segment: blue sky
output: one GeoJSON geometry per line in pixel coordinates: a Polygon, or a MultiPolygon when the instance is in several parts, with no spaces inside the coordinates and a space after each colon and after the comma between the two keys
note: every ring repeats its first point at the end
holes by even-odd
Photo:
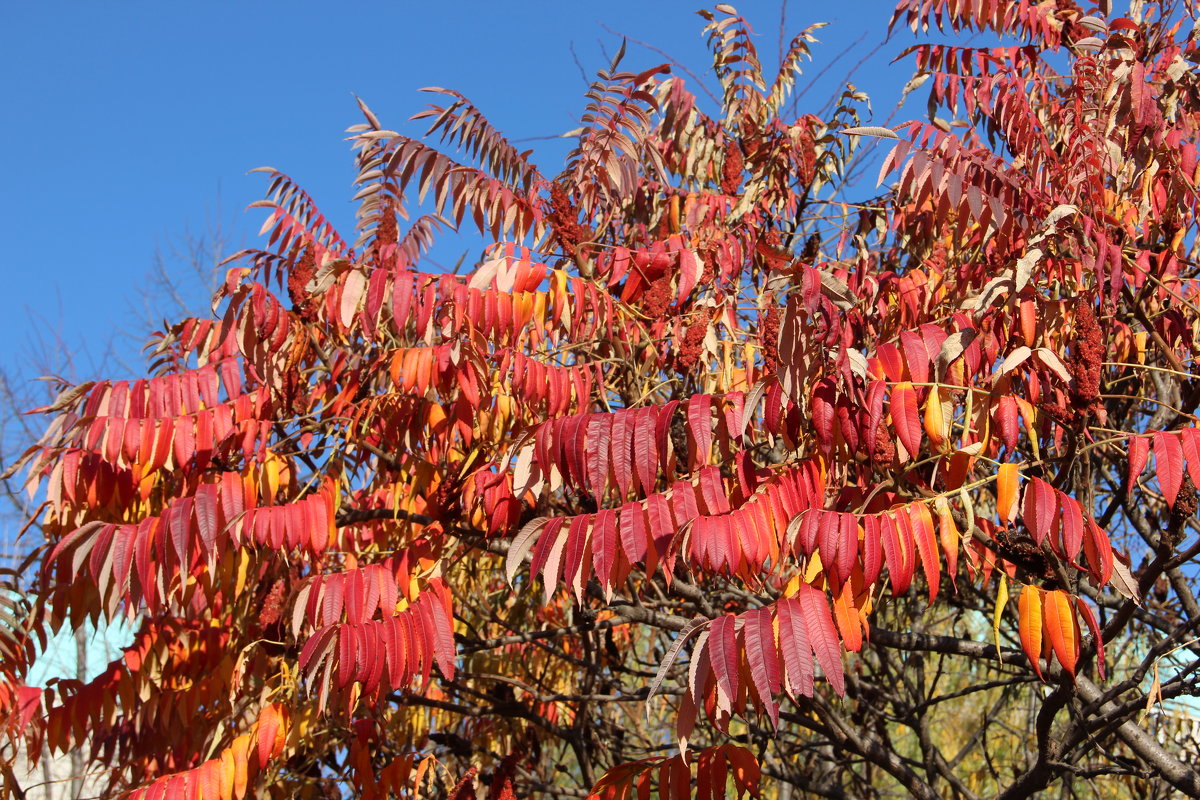
{"type": "MultiPolygon", "coordinates": [[[[656,45],[703,77],[709,64],[693,2],[617,2],[599,4],[533,2],[516,4],[473,2],[443,3],[10,3],[2,15],[6,37],[0,56],[5,124],[0,129],[0,217],[6,249],[0,335],[0,367],[28,375],[37,340],[53,333],[79,355],[76,377],[82,380],[117,330],[144,335],[143,324],[132,310],[157,247],[178,239],[185,230],[202,231],[219,217],[243,244],[251,243],[263,213],[243,209],[262,197],[265,181],[247,170],[267,164],[289,173],[313,194],[324,211],[343,231],[352,228],[352,162],[342,131],[358,120],[353,95],[362,96],[386,125],[397,128],[426,102],[417,89],[435,84],[463,91],[511,138],[550,136],[574,128],[586,85],[575,58],[591,77],[620,43],[613,30],[656,45]]],[[[834,92],[854,63],[882,41],[892,3],[875,0],[838,6],[792,1],[786,9],[788,35],[815,21],[828,21],[807,74],[812,75],[849,46],[854,45],[804,97],[814,110],[834,92]]],[[[876,110],[884,116],[908,75],[908,65],[885,66],[912,39],[903,31],[858,71],[854,79],[877,99],[876,110]]],[[[772,69],[778,50],[781,3],[771,0],[736,4],[757,28],[766,69],[772,69]]],[[[552,174],[565,149],[562,142],[530,141],[552,174]]],[[[626,67],[660,64],[662,57],[631,42],[626,67]]],[[[119,343],[125,354],[135,353],[134,338],[119,343]]]]}

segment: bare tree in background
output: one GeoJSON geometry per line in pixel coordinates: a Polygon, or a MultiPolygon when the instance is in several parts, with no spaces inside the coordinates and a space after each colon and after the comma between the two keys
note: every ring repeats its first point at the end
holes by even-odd
{"type": "MultiPolygon", "coordinates": [[[[69,341],[61,335],[63,326],[50,317],[29,313],[30,336],[19,359],[20,367],[0,366],[0,472],[38,439],[42,432],[25,412],[50,402],[64,382],[77,383],[96,375],[118,372],[138,373],[138,351],[149,333],[161,324],[161,314],[172,317],[201,311],[220,279],[219,263],[231,251],[229,226],[222,223],[219,209],[201,234],[187,228],[156,246],[148,271],[129,301],[128,325],[112,332],[98,351],[81,341],[69,341]]],[[[38,520],[39,497],[28,494],[19,475],[1,474],[0,479],[0,611],[19,619],[29,578],[25,568],[32,553],[46,547],[38,520]]],[[[47,672],[86,681],[120,650],[120,632],[83,626],[72,632],[73,648],[62,641],[52,641],[41,657],[47,672]]],[[[25,787],[23,797],[27,800],[75,800],[96,794],[89,789],[82,750],[56,763],[44,749],[39,767],[40,783],[25,787]]],[[[33,776],[25,757],[6,741],[0,744],[0,762],[28,781],[33,776]]]]}

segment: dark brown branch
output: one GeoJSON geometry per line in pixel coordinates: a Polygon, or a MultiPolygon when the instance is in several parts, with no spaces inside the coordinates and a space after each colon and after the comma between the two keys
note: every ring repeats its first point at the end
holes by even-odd
{"type": "MultiPolygon", "coordinates": [[[[1116,727],[1115,734],[1148,765],[1174,787],[1188,796],[1195,797],[1200,796],[1200,774],[1166,752],[1151,735],[1128,719],[1116,727]]],[[[1102,702],[1102,690],[1084,676],[1076,676],[1076,690],[1080,697],[1090,703],[1099,701],[1099,707],[1102,712],[1110,710],[1113,704],[1107,702],[1102,702]]]]}

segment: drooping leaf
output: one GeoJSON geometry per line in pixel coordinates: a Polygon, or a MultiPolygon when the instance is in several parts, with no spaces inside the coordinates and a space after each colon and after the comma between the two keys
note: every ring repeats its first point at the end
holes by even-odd
{"type": "Polygon", "coordinates": [[[767,609],[761,608],[746,612],[743,633],[751,677],[757,695],[764,706],[774,727],[779,728],[778,705],[774,697],[780,690],[782,685],[779,661],[779,649],[776,645],[772,613],[767,609]]]}
{"type": "Polygon", "coordinates": [[[1140,436],[1131,436],[1128,440],[1128,469],[1126,486],[1129,493],[1136,485],[1138,478],[1144,469],[1149,455],[1150,443],[1147,438],[1140,436]]]}
{"type": "Polygon", "coordinates": [[[814,689],[814,674],[813,651],[803,610],[799,601],[793,598],[783,598],[776,603],[776,611],[779,627],[780,650],[784,667],[785,684],[793,697],[801,696],[812,697],[814,689]]]}
{"type": "Polygon", "coordinates": [[[921,437],[921,424],[918,410],[916,392],[911,383],[901,382],[892,388],[889,410],[897,436],[910,458],[915,458],[920,449],[921,437]]]}
{"type": "Polygon", "coordinates": [[[1153,445],[1158,482],[1169,507],[1173,508],[1182,483],[1184,467],[1184,457],[1180,437],[1173,432],[1156,431],[1153,438],[1153,445]]]}
{"type": "Polygon", "coordinates": [[[712,623],[708,640],[710,661],[713,674],[717,682],[729,698],[736,698],[739,686],[738,646],[735,628],[735,615],[727,614],[716,618],[712,623]]]}
{"type": "Polygon", "coordinates": [[[1009,596],[1007,576],[1001,574],[998,579],[998,584],[996,600],[993,614],[992,627],[993,637],[998,657],[1002,652],[1000,637],[1000,629],[1003,615],[1009,596]]]}
{"type": "Polygon", "coordinates": [[[927,504],[919,502],[910,505],[907,510],[915,545],[929,589],[929,602],[934,603],[940,587],[941,564],[938,555],[938,549],[932,516],[927,504]]]}
{"type": "Polygon", "coordinates": [[[1022,647],[1034,670],[1041,679],[1042,676],[1040,660],[1042,651],[1043,621],[1043,608],[1042,589],[1031,584],[1025,586],[1020,597],[1018,606],[1019,614],[1019,630],[1022,647]]]}
{"type": "Polygon", "coordinates": [[[1075,605],[1084,619],[1091,633],[1093,644],[1095,649],[1096,665],[1100,679],[1104,681],[1106,674],[1106,668],[1104,650],[1104,643],[1101,630],[1095,616],[1090,607],[1081,597],[1074,597],[1075,605]]]}
{"type": "Polygon", "coordinates": [[[1016,516],[1019,493],[1019,485],[1018,481],[1019,469],[1018,465],[1014,463],[1005,463],[1000,465],[997,476],[997,513],[1002,524],[1009,524],[1016,516]]]}
{"type": "Polygon", "coordinates": [[[1048,538],[1059,513],[1056,492],[1050,484],[1040,478],[1034,477],[1026,484],[1022,517],[1025,524],[1032,534],[1036,543],[1040,545],[1048,538]]]}
{"type": "Polygon", "coordinates": [[[1052,647],[1055,656],[1066,671],[1074,678],[1078,656],[1079,638],[1078,626],[1069,596],[1062,590],[1046,591],[1042,596],[1043,601],[1045,633],[1052,647]]]}
{"type": "Polygon", "coordinates": [[[806,583],[801,583],[797,596],[807,629],[810,642],[817,661],[838,697],[845,695],[845,682],[839,642],[836,629],[831,616],[829,606],[823,593],[806,583]]]}

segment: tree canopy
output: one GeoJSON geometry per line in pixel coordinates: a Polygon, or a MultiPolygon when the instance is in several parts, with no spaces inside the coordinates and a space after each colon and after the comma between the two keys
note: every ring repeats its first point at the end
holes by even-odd
{"type": "Polygon", "coordinates": [[[33,586],[1,600],[0,721],[31,753],[85,751],[108,796],[155,800],[242,800],[246,797],[687,797],[1027,797],[1055,786],[1071,797],[1200,795],[1200,777],[1167,709],[1198,691],[1197,493],[1200,476],[1197,255],[1197,45],[1191,4],[1135,2],[1125,16],[1072,2],[900,0],[892,28],[998,36],[1002,45],[915,44],[903,53],[930,94],[927,120],[872,126],[863,95],[850,86],[827,114],[800,113],[792,93],[819,25],[794,35],[778,69],[764,70],[750,24],[727,4],[702,13],[716,87],[701,93],[666,65],[630,68],[622,50],[591,86],[563,171],[544,174],[457,91],[432,88],[422,138],[387,129],[365,104],[351,134],[357,166],[357,230],[342,235],[288,175],[269,168],[263,247],[234,255],[209,317],[175,320],[153,336],[146,376],[62,387],[43,438],[15,465],[41,500],[33,586]],[[136,622],[136,638],[94,681],[23,682],[51,631],[123,616],[136,622]],[[458,230],[486,243],[466,270],[421,270],[429,247],[458,230]],[[878,190],[850,180],[882,148],[878,190]]]}

